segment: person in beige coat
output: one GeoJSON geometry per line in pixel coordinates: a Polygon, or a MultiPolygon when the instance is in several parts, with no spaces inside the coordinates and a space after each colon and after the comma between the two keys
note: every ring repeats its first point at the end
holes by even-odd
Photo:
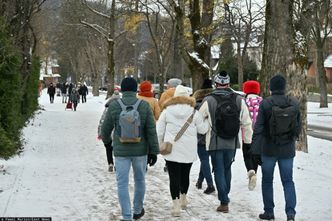
{"type": "Polygon", "coordinates": [[[160,113],[160,108],[157,99],[154,98],[152,90],[152,84],[148,81],[144,81],[140,84],[139,89],[140,90],[137,96],[138,99],[141,99],[148,102],[150,106],[154,116],[155,121],[157,121],[159,117],[160,113]]]}
{"type": "Polygon", "coordinates": [[[177,86],[182,84],[182,80],[181,80],[177,78],[172,78],[168,80],[167,89],[167,90],[162,93],[159,100],[159,105],[161,109],[163,109],[163,105],[165,101],[174,96],[175,89],[177,86]]]}

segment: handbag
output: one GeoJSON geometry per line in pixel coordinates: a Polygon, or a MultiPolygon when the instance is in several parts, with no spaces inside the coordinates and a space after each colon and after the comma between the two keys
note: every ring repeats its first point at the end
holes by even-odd
{"type": "Polygon", "coordinates": [[[160,146],[160,154],[163,155],[167,155],[171,153],[172,151],[173,144],[178,140],[179,140],[184,133],[187,129],[193,120],[194,115],[195,113],[195,109],[193,112],[182,127],[175,137],[173,142],[165,141],[167,142],[162,142],[160,146]]]}

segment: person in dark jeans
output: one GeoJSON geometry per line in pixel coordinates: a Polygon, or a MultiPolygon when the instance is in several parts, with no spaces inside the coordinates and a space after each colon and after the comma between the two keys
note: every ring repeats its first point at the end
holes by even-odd
{"type": "Polygon", "coordinates": [[[82,103],[85,103],[87,101],[86,97],[88,94],[88,89],[86,85],[84,84],[80,86],[79,90],[79,94],[80,94],[82,99],[82,103]]]}
{"type": "Polygon", "coordinates": [[[53,85],[53,83],[50,83],[49,87],[48,88],[47,93],[49,94],[50,102],[50,103],[54,103],[54,97],[56,89],[53,85]]]}
{"type": "MultiPolygon", "coordinates": [[[[206,150],[205,135],[202,135],[198,134],[198,146],[197,151],[200,161],[201,165],[200,166],[200,170],[196,186],[197,189],[202,189],[202,184],[204,180],[205,179],[207,183],[207,187],[204,192],[206,194],[210,194],[214,192],[215,190],[211,173],[210,160],[209,154],[206,150]]],[[[193,95],[193,96],[196,100],[196,109],[200,109],[199,108],[203,99],[209,94],[213,91],[212,85],[212,81],[209,79],[205,79],[202,88],[196,91],[193,95]]]]}
{"type": "Polygon", "coordinates": [[[295,221],[296,194],[295,187],[293,180],[293,163],[295,155],[295,144],[301,130],[301,119],[299,107],[299,104],[296,98],[290,96],[286,96],[286,79],[281,75],[274,75],[270,81],[270,90],[271,96],[265,99],[261,102],[253,135],[251,151],[253,155],[261,156],[262,180],[262,191],[264,207],[264,213],[258,215],[261,220],[274,220],[274,211],[273,182],[275,165],[278,164],[281,180],[283,186],[285,202],[285,212],[287,216],[287,221],[295,221]],[[283,118],[289,116],[294,116],[282,122],[282,126],[274,122],[275,127],[270,125],[276,115],[271,116],[276,111],[281,109],[281,107],[291,107],[292,112],[286,114],[282,114],[283,118]],[[276,135],[272,132],[276,130],[280,131],[280,128],[291,128],[291,130],[276,135]]]}

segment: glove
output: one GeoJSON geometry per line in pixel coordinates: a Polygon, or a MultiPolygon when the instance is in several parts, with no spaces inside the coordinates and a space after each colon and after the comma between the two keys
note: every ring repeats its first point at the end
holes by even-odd
{"type": "Polygon", "coordinates": [[[254,154],[253,156],[252,154],[252,157],[253,161],[259,165],[262,165],[261,155],[254,154]]]}
{"type": "Polygon", "coordinates": [[[153,154],[148,154],[147,161],[147,163],[150,167],[154,165],[157,161],[157,155],[153,154]]]}

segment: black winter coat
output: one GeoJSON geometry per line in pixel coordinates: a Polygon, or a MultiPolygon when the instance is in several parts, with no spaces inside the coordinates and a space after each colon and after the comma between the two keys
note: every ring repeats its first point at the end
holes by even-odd
{"type": "Polygon", "coordinates": [[[295,142],[301,130],[301,118],[299,108],[299,104],[296,98],[290,96],[290,102],[295,106],[298,111],[297,120],[296,130],[294,138],[288,143],[281,145],[275,144],[272,140],[270,136],[269,127],[269,120],[271,116],[272,112],[272,100],[275,105],[283,105],[288,103],[288,97],[284,93],[280,92],[273,92],[272,96],[269,97],[263,100],[260,104],[259,110],[254,130],[251,149],[253,154],[261,154],[265,156],[283,158],[293,158],[295,155],[295,142]]]}

